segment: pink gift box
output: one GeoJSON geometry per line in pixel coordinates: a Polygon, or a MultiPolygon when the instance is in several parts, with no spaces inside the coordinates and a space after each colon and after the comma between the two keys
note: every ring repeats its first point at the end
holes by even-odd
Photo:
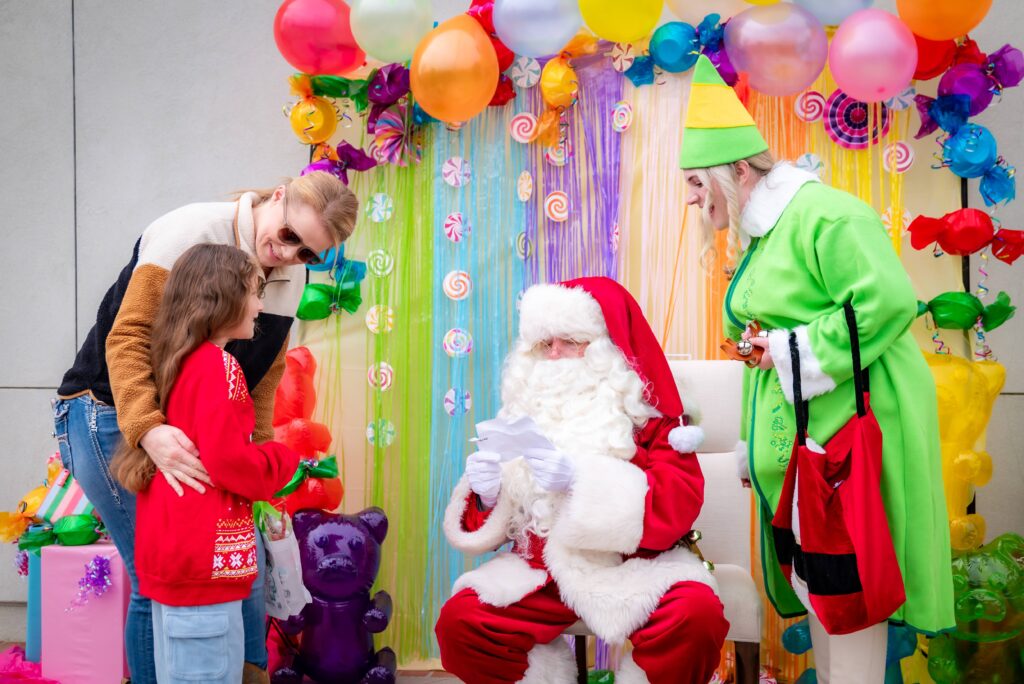
{"type": "Polygon", "coordinates": [[[124,626],[130,595],[130,583],[119,555],[112,543],[103,542],[84,546],[49,545],[42,549],[41,564],[41,656],[43,677],[56,680],[64,684],[118,684],[128,675],[124,639],[124,626]],[[97,556],[108,558],[111,566],[111,586],[100,597],[90,594],[84,605],[74,605],[80,580],[86,572],[86,566],[97,556]]]}

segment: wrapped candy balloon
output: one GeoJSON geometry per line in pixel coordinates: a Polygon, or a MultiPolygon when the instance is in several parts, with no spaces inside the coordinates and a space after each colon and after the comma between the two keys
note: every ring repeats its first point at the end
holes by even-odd
{"type": "Polygon", "coordinates": [[[693,67],[700,53],[701,47],[698,32],[693,26],[680,22],[669,22],[659,27],[654,33],[650,41],[649,52],[656,65],[668,72],[677,73],[686,71],[693,67]]]}
{"type": "Polygon", "coordinates": [[[367,121],[367,133],[373,134],[375,130],[375,125],[381,114],[389,107],[398,102],[401,98],[409,93],[409,70],[401,64],[388,64],[377,70],[370,78],[367,91],[367,97],[372,106],[367,121]]]}
{"type": "Polygon", "coordinates": [[[325,171],[335,176],[348,186],[348,171],[366,171],[376,166],[376,160],[361,150],[343,141],[337,147],[327,158],[317,160],[306,166],[301,172],[301,176],[318,171],[325,171]]]}
{"type": "Polygon", "coordinates": [[[955,64],[941,77],[936,98],[918,95],[917,102],[922,121],[922,127],[916,137],[921,137],[933,131],[938,127],[953,134],[966,120],[962,115],[965,100],[967,104],[967,116],[976,116],[986,109],[996,96],[1000,96],[1005,89],[1018,86],[1024,78],[1024,53],[1010,45],[1005,45],[990,55],[984,55],[971,40],[974,48],[959,47],[956,51],[955,64]]]}
{"type": "Polygon", "coordinates": [[[965,178],[982,178],[979,189],[986,204],[990,206],[1015,199],[1015,180],[1014,171],[998,154],[995,138],[987,128],[968,122],[943,141],[942,163],[958,176],[965,178]]]}
{"type": "Polygon", "coordinates": [[[994,256],[1011,265],[1021,254],[1024,249],[1024,231],[1001,229],[997,230],[990,216],[985,212],[971,208],[964,208],[947,214],[938,219],[922,216],[917,217],[910,225],[911,243],[914,248],[920,250],[934,243],[946,254],[965,256],[991,246],[994,256]]]}
{"type": "Polygon", "coordinates": [[[343,274],[335,284],[319,283],[310,283],[305,286],[296,314],[297,319],[308,321],[326,319],[333,313],[339,313],[344,310],[353,315],[362,303],[360,283],[353,278],[343,274]]]}
{"type": "Polygon", "coordinates": [[[310,77],[304,74],[296,74],[288,78],[292,94],[300,98],[291,108],[288,114],[293,131],[300,141],[306,144],[317,144],[325,141],[331,137],[337,128],[338,114],[331,102],[314,94],[310,77]]]}
{"type": "Polygon", "coordinates": [[[724,27],[721,23],[721,15],[714,13],[706,15],[697,27],[698,39],[701,46],[701,53],[707,56],[727,85],[736,86],[739,76],[729,57],[725,47],[724,34],[724,27]]]}
{"type": "Polygon", "coordinates": [[[940,294],[926,303],[919,302],[919,315],[929,311],[936,326],[941,329],[967,330],[973,328],[980,319],[985,331],[994,331],[1014,315],[1016,307],[1012,305],[1009,296],[1004,292],[1000,292],[992,304],[985,306],[975,294],[959,291],[940,294]]]}

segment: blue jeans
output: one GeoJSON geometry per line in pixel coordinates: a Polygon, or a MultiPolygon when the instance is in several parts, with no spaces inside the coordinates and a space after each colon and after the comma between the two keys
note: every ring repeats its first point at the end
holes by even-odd
{"type": "MultiPolygon", "coordinates": [[[[130,579],[132,589],[125,629],[125,640],[128,664],[133,684],[153,684],[157,681],[154,663],[154,641],[151,601],[139,594],[134,562],[135,530],[135,496],[124,489],[111,475],[109,465],[122,438],[117,424],[115,408],[96,401],[86,394],[69,400],[55,399],[54,404],[55,432],[63,464],[75,478],[103,520],[106,529],[118,550],[130,579]]],[[[268,656],[266,647],[264,587],[265,559],[261,536],[256,534],[259,572],[249,597],[242,604],[245,639],[245,661],[266,669],[268,656]]]]}
{"type": "Polygon", "coordinates": [[[242,680],[244,640],[241,601],[199,606],[169,607],[153,600],[152,608],[156,671],[156,679],[159,684],[239,684],[242,680]]]}

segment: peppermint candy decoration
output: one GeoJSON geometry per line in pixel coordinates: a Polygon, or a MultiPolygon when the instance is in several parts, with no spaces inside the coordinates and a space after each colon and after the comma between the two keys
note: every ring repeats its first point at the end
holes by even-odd
{"type": "Polygon", "coordinates": [[[817,174],[820,177],[823,171],[824,166],[822,161],[817,155],[810,153],[805,153],[796,159],[795,166],[806,171],[817,174]]]}
{"type": "Polygon", "coordinates": [[[524,231],[518,234],[516,241],[516,247],[517,255],[522,259],[526,259],[532,256],[533,249],[532,247],[532,243],[524,231]]]}
{"type": "Polygon", "coordinates": [[[367,268],[374,276],[382,278],[388,276],[392,273],[394,266],[394,259],[390,253],[382,249],[378,249],[370,252],[367,256],[367,268]]]}
{"type": "Polygon", "coordinates": [[[519,176],[517,182],[517,196],[520,202],[528,202],[532,196],[533,190],[533,178],[529,171],[523,171],[519,176]]]}
{"type": "Polygon", "coordinates": [[[458,328],[451,328],[445,335],[442,341],[442,347],[446,354],[453,358],[457,358],[464,357],[471,353],[473,348],[473,339],[469,332],[458,328]]]}
{"type": "Polygon", "coordinates": [[[447,238],[454,243],[458,243],[462,240],[464,236],[468,235],[471,231],[461,212],[452,212],[446,218],[444,224],[444,231],[447,238]]]}
{"type": "Polygon", "coordinates": [[[388,333],[392,331],[394,326],[394,312],[391,307],[380,305],[376,305],[369,308],[365,317],[365,324],[369,331],[374,334],[388,333]]]}
{"type": "Polygon", "coordinates": [[[367,374],[367,381],[371,388],[382,391],[387,391],[392,387],[394,380],[394,371],[391,365],[385,362],[381,362],[369,367],[367,374]]]}
{"type": "Polygon", "coordinates": [[[445,295],[450,299],[454,301],[460,301],[466,299],[470,294],[472,290],[472,280],[467,271],[455,270],[448,273],[443,280],[442,289],[445,295]]]}
{"type": "Polygon", "coordinates": [[[394,424],[386,419],[382,418],[374,422],[368,423],[366,430],[366,436],[368,443],[372,446],[379,446],[383,448],[389,447],[394,441],[396,437],[396,430],[394,424]]]}
{"type": "Polygon", "coordinates": [[[451,417],[456,417],[466,414],[472,407],[472,403],[471,394],[458,388],[451,388],[446,393],[443,400],[444,411],[451,417]]]}
{"type": "Polygon", "coordinates": [[[801,120],[807,122],[814,122],[821,119],[825,111],[826,99],[823,94],[817,91],[811,90],[800,94],[796,99],[794,107],[794,114],[801,120]]]}
{"type": "Polygon", "coordinates": [[[567,194],[563,191],[553,191],[547,195],[544,204],[544,209],[546,217],[555,222],[561,223],[568,220],[569,208],[569,202],[567,194]]]}
{"type": "Polygon", "coordinates": [[[471,168],[469,162],[459,157],[453,157],[444,162],[442,169],[442,175],[444,182],[453,187],[461,187],[469,183],[471,178],[471,168]]]}
{"type": "Polygon", "coordinates": [[[394,208],[393,202],[389,195],[385,193],[375,193],[370,199],[366,208],[366,213],[370,220],[376,223],[380,223],[388,220],[393,216],[394,208]]]}
{"type": "Polygon", "coordinates": [[[612,116],[612,126],[614,131],[622,133],[629,129],[631,125],[633,117],[633,111],[631,105],[624,101],[619,101],[613,109],[612,116]]]}
{"type": "Polygon", "coordinates": [[[635,59],[636,53],[635,49],[631,43],[616,43],[611,49],[610,54],[613,68],[620,73],[628,70],[633,64],[635,59]]]}
{"type": "Polygon", "coordinates": [[[512,117],[509,123],[509,133],[511,138],[515,141],[521,143],[529,143],[533,138],[537,130],[537,119],[532,113],[526,112],[522,112],[512,117]]]}
{"type": "MultiPolygon", "coordinates": [[[[889,207],[882,215],[881,220],[887,231],[891,236],[896,227],[894,224],[895,213],[893,207],[889,207]]],[[[901,235],[905,233],[912,222],[913,218],[909,211],[905,209],[900,218],[899,230],[901,235]]]]}
{"type": "Polygon", "coordinates": [[[532,57],[522,56],[518,56],[506,73],[512,81],[515,86],[526,89],[536,86],[541,77],[541,68],[538,61],[532,57]]]}
{"type": "Polygon", "coordinates": [[[895,142],[886,146],[883,151],[883,167],[886,172],[891,173],[894,171],[899,174],[905,173],[913,166],[915,159],[914,149],[904,142],[895,142]]]}
{"type": "Polygon", "coordinates": [[[916,93],[916,88],[910,86],[893,97],[884,101],[885,106],[890,109],[897,111],[902,111],[914,106],[916,93]]]}
{"type": "Polygon", "coordinates": [[[545,153],[545,158],[548,163],[559,168],[565,166],[568,160],[572,155],[572,150],[571,145],[567,140],[558,145],[548,147],[545,153]]]}

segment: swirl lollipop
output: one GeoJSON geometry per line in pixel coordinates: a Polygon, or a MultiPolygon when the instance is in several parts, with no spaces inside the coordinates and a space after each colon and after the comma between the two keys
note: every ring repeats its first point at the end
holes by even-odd
{"type": "Polygon", "coordinates": [[[566,140],[560,144],[548,147],[545,153],[545,158],[548,163],[554,166],[559,167],[565,166],[568,160],[572,155],[572,148],[570,143],[566,140]]]}
{"type": "Polygon", "coordinates": [[[457,358],[464,357],[471,353],[473,348],[473,339],[469,332],[458,328],[451,328],[445,335],[442,341],[443,350],[452,358],[457,358]]]}
{"type": "Polygon", "coordinates": [[[387,391],[392,387],[394,380],[394,371],[391,365],[385,362],[381,362],[369,367],[367,374],[367,380],[371,388],[382,391],[387,391]]]}
{"type": "Polygon", "coordinates": [[[509,121],[509,133],[511,138],[515,141],[521,143],[528,143],[533,139],[537,132],[537,119],[532,113],[524,112],[516,115],[509,121]]]}
{"type": "Polygon", "coordinates": [[[635,61],[636,51],[631,43],[615,43],[611,50],[610,54],[612,65],[615,71],[622,73],[628,71],[635,61]]]}
{"type": "Polygon", "coordinates": [[[516,241],[516,252],[520,259],[526,259],[532,256],[533,249],[532,248],[532,243],[524,231],[518,234],[516,241]]]}
{"type": "Polygon", "coordinates": [[[382,418],[367,425],[366,436],[368,443],[372,446],[379,446],[383,448],[389,447],[394,441],[396,437],[396,430],[394,424],[386,419],[382,418]]]}
{"type": "Polygon", "coordinates": [[[885,147],[883,153],[883,166],[885,171],[889,173],[895,172],[901,174],[906,172],[912,167],[915,160],[915,154],[912,148],[907,144],[903,142],[894,142],[885,147]]]}
{"type": "Polygon", "coordinates": [[[445,277],[442,284],[442,289],[445,295],[450,299],[454,301],[460,301],[466,299],[470,294],[472,290],[472,281],[470,275],[465,271],[456,270],[448,273],[445,277]]]}
{"type": "Polygon", "coordinates": [[[797,158],[795,165],[796,167],[816,174],[820,177],[823,171],[824,166],[822,160],[816,155],[812,153],[806,153],[797,158]]]}
{"type": "Polygon", "coordinates": [[[561,223],[568,220],[569,208],[569,201],[565,191],[552,191],[546,198],[544,204],[544,209],[546,217],[555,222],[561,223]]]}
{"type": "Polygon", "coordinates": [[[807,122],[815,122],[822,118],[825,110],[826,101],[824,97],[820,92],[811,90],[800,94],[796,99],[794,106],[794,114],[801,120],[807,122]]]}
{"type": "Polygon", "coordinates": [[[628,130],[631,125],[633,117],[633,111],[631,105],[624,101],[618,101],[613,109],[612,116],[612,126],[614,131],[622,133],[628,130]]]}
{"type": "Polygon", "coordinates": [[[369,331],[374,334],[388,333],[392,331],[394,326],[394,312],[391,307],[380,305],[376,305],[369,308],[365,317],[365,324],[369,331]]]}
{"type": "Polygon", "coordinates": [[[374,276],[382,278],[390,275],[394,267],[394,259],[390,253],[382,249],[378,249],[370,252],[367,256],[367,268],[374,276]]]}

